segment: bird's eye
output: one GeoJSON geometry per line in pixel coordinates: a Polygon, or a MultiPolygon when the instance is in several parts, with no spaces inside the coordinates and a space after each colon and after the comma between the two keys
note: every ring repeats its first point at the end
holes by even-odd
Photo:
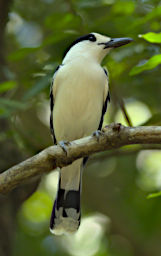
{"type": "Polygon", "coordinates": [[[90,34],[88,38],[89,41],[95,42],[96,41],[96,37],[92,34],[90,34]]]}

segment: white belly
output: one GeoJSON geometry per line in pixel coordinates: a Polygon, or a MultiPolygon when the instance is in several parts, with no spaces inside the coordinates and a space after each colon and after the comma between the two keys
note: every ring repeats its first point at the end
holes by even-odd
{"type": "Polygon", "coordinates": [[[86,70],[82,66],[82,70],[80,67],[72,67],[74,68],[69,67],[63,67],[58,74],[54,83],[54,87],[56,84],[55,98],[53,114],[54,131],[57,141],[64,140],[72,140],[80,138],[89,135],[93,132],[98,129],[102,113],[104,88],[106,81],[103,71],[100,67],[96,68],[96,67],[86,70]]]}

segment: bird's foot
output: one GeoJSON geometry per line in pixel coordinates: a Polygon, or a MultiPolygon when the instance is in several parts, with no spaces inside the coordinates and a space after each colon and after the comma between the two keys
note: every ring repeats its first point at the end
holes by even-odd
{"type": "Polygon", "coordinates": [[[100,137],[104,135],[104,132],[103,132],[99,130],[95,130],[97,131],[93,132],[92,136],[95,137],[96,137],[96,138],[99,143],[100,137]]]}
{"type": "Polygon", "coordinates": [[[58,143],[59,145],[63,150],[66,154],[67,155],[68,150],[67,149],[67,145],[68,147],[71,143],[68,141],[61,141],[58,143]]]}

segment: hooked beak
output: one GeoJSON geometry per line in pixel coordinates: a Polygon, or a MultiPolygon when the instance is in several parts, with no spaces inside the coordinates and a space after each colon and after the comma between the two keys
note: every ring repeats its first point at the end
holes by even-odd
{"type": "Polygon", "coordinates": [[[116,48],[127,44],[133,41],[133,39],[131,38],[112,38],[109,42],[105,43],[105,45],[104,49],[109,48],[116,48]]]}

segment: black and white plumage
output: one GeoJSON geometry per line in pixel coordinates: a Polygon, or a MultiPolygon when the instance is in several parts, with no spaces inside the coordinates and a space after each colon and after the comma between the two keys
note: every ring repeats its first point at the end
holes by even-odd
{"type": "MultiPolygon", "coordinates": [[[[50,106],[51,110],[50,123],[51,132],[53,137],[54,144],[63,141],[70,141],[90,135],[97,130],[101,130],[103,122],[103,118],[106,111],[108,102],[110,98],[108,83],[108,75],[106,70],[100,66],[103,59],[108,53],[110,49],[124,45],[132,41],[130,38],[111,39],[110,37],[104,36],[97,33],[91,33],[79,38],[71,44],[65,53],[65,56],[61,65],[57,68],[53,77],[53,81],[50,94],[50,106]]],[[[50,227],[51,232],[57,235],[75,232],[79,227],[81,215],[80,205],[81,180],[83,165],[87,160],[87,158],[84,159],[78,159],[71,164],[60,169],[59,174],[59,180],[57,196],[54,205],[51,218],[50,227]]]]}

